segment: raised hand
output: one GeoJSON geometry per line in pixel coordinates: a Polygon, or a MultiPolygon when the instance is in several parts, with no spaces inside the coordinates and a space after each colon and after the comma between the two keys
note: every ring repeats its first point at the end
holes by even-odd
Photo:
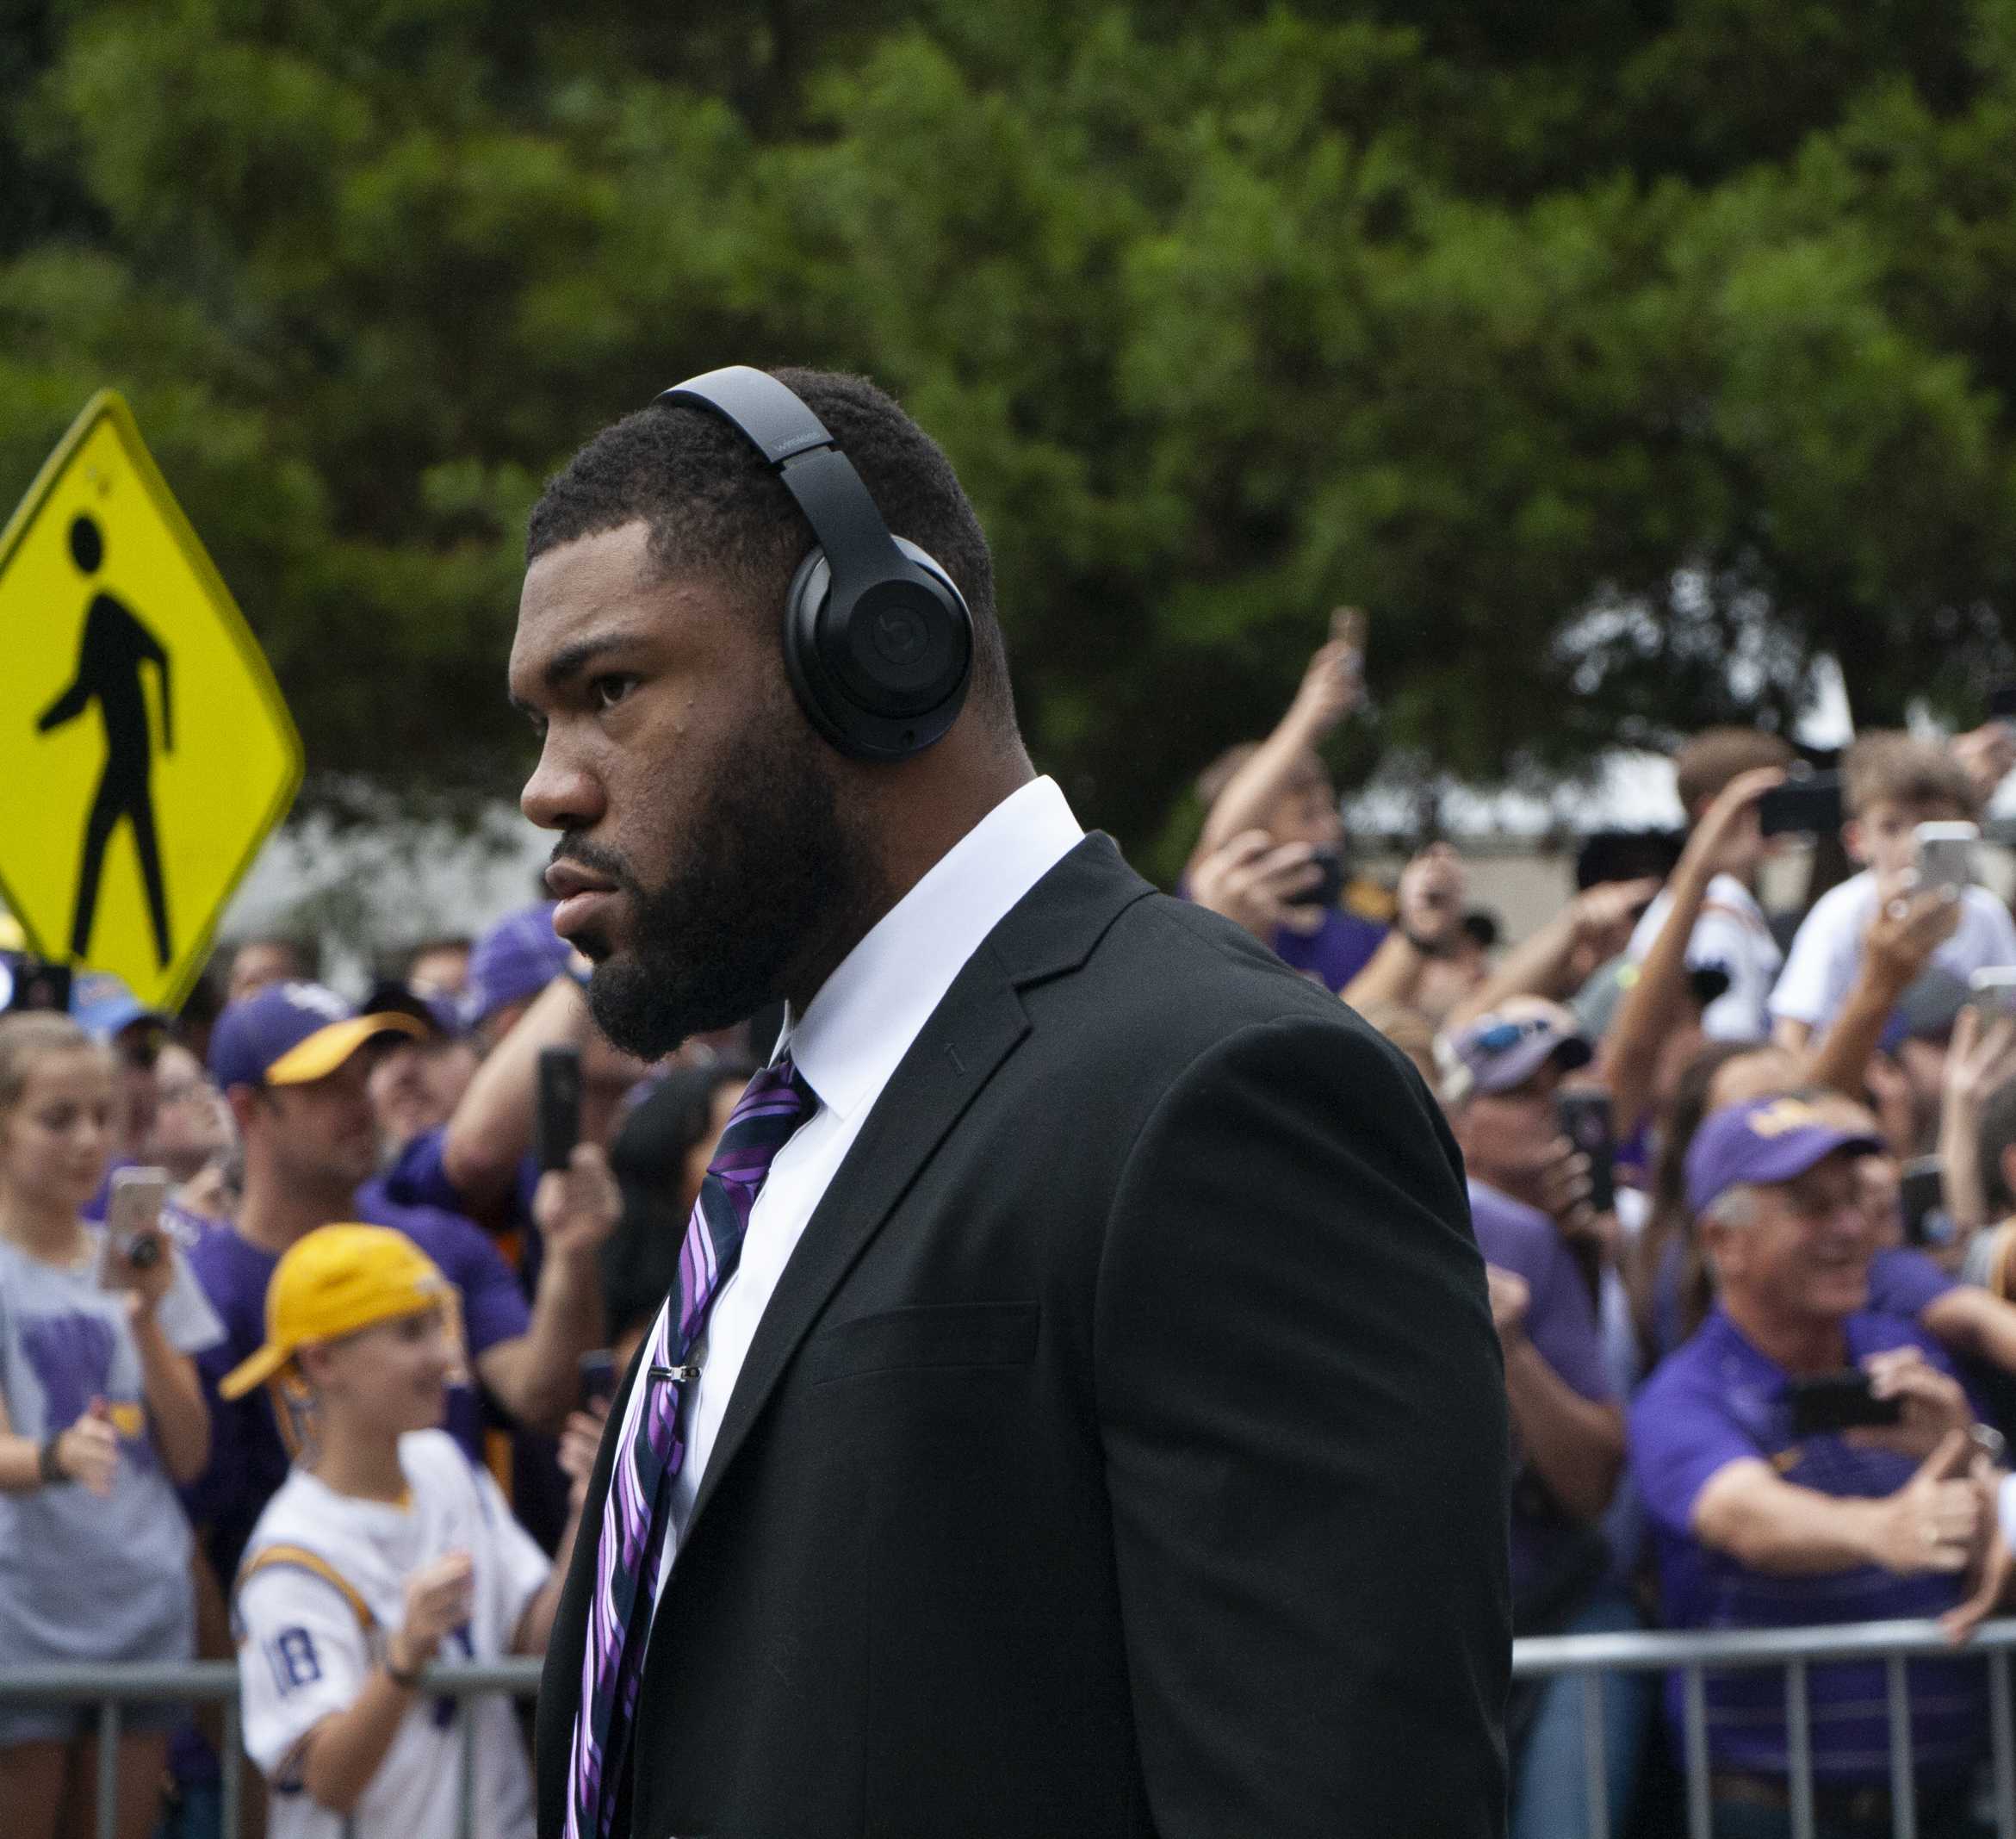
{"type": "Polygon", "coordinates": [[[578,1512],[584,1502],[610,1409],[609,1401],[597,1398],[589,1409],[575,1411],[569,1415],[561,1433],[557,1455],[558,1466],[570,1478],[569,1510],[578,1512]]]}
{"type": "Polygon", "coordinates": [[[1690,835],[1682,860],[1709,871],[1724,858],[1740,830],[1751,822],[1756,805],[1765,794],[1784,782],[1787,775],[1783,767],[1771,767],[1750,770],[1731,780],[1706,807],[1690,835]]]}
{"type": "Polygon", "coordinates": [[[1661,884],[1656,877],[1630,881],[1597,884],[1578,895],[1566,911],[1572,933],[1573,980],[1578,984],[1626,948],[1638,916],[1659,892],[1661,884]]]}
{"type": "Polygon", "coordinates": [[[172,1242],[158,1218],[134,1233],[122,1246],[115,1238],[106,1248],[105,1288],[125,1294],[129,1317],[152,1312],[164,1296],[173,1280],[172,1242]]]}
{"type": "Polygon", "coordinates": [[[1951,1101],[1966,1108],[1969,1115],[1976,1115],[1984,1099],[2016,1074],[2016,1016],[2000,1013],[1984,1022],[1980,1010],[1970,1004],[1959,1010],[1942,1074],[1945,1090],[1951,1101]]]}
{"type": "Polygon", "coordinates": [[[1467,871],[1461,860],[1448,843],[1431,843],[1407,864],[1399,879],[1397,902],[1399,924],[1407,937],[1420,945],[1437,948],[1447,943],[1461,925],[1467,881],[1467,871]]]}
{"type": "Polygon", "coordinates": [[[1265,831],[1252,829],[1241,832],[1199,863],[1191,879],[1190,893],[1194,903],[1230,919],[1263,942],[1270,941],[1298,895],[1306,894],[1318,884],[1322,877],[1309,843],[1295,842],[1276,845],[1265,831]]]}
{"type": "Polygon", "coordinates": [[[388,1640],[388,1658],[395,1670],[409,1674],[433,1660],[444,1637],[469,1619],[473,1604],[474,1563],[467,1551],[451,1551],[414,1571],[406,1582],[401,1624],[388,1640]]]}
{"type": "Polygon", "coordinates": [[[1984,806],[2016,764],[2016,742],[2007,723],[1997,718],[1957,737],[1951,743],[1951,752],[1969,776],[1984,806]]]}
{"type": "Polygon", "coordinates": [[[1363,699],[1362,655],[1358,648],[1342,639],[1333,639],[1318,649],[1311,660],[1290,710],[1290,716],[1312,739],[1327,733],[1345,716],[1357,707],[1363,699]]]}
{"type": "Polygon", "coordinates": [[[1885,986],[1900,991],[1915,980],[1939,945],[1955,934],[1961,917],[1961,904],[1948,889],[1938,888],[1914,892],[1914,877],[1908,870],[1904,875],[1879,881],[1876,908],[1864,934],[1864,954],[1871,971],[1879,976],[1885,986]]]}
{"type": "Polygon", "coordinates": [[[1869,1355],[1861,1364],[1870,1378],[1873,1397],[1901,1401],[1903,1418],[1897,1425],[1849,1432],[1849,1440],[1922,1460],[1934,1451],[1951,1431],[1967,1432],[1973,1421],[1972,1406],[1957,1382],[1930,1364],[1917,1346],[1905,1346],[1869,1355]]]}
{"type": "Polygon", "coordinates": [[[593,1143],[576,1144],[566,1170],[551,1170],[543,1175],[534,1194],[533,1217],[543,1237],[548,1255],[584,1256],[595,1251],[609,1239],[621,1218],[623,1198],[604,1149],[593,1143]]]}

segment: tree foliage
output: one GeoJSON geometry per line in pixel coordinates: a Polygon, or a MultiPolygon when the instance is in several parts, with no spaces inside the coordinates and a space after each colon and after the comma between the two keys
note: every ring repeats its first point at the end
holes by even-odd
{"type": "Polygon", "coordinates": [[[1840,655],[1858,717],[1894,721],[1919,693],[1965,715],[2009,659],[2002,613],[2016,583],[2016,0],[1596,0],[1574,9],[1444,0],[1246,8],[1206,0],[1120,3],[729,0],[703,9],[481,0],[0,0],[0,494],[26,481],[93,387],[121,386],[276,662],[326,802],[364,780],[421,802],[513,790],[527,748],[500,695],[524,513],[541,479],[594,429],[684,373],[736,359],[838,364],[883,380],[949,449],[994,536],[1026,727],[1087,815],[1138,843],[1155,836],[1196,767],[1281,707],[1335,600],[1371,607],[1380,714],[1355,746],[1400,745],[1473,779],[1573,767],[1617,740],[1656,741],[1705,719],[1786,720],[1818,650],[1840,655]]]}

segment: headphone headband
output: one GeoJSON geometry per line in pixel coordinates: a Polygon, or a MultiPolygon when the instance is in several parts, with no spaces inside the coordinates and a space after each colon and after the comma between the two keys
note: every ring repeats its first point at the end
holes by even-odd
{"type": "Polygon", "coordinates": [[[658,405],[696,407],[717,415],[741,433],[774,470],[811,526],[816,544],[791,584],[785,612],[784,649],[789,674],[809,717],[833,744],[858,757],[893,760],[909,756],[942,737],[963,705],[970,678],[972,649],[970,612],[949,575],[922,550],[892,535],[859,473],[816,413],[785,383],[753,366],[734,365],[712,370],[660,393],[658,405]]]}
{"type": "Polygon", "coordinates": [[[659,403],[686,403],[710,410],[735,426],[773,467],[781,467],[801,452],[817,446],[837,447],[837,441],[804,402],[787,387],[766,372],[747,365],[731,365],[710,371],[661,392],[659,403]]]}
{"type": "Polygon", "coordinates": [[[741,431],[771,464],[803,513],[833,572],[833,592],[848,597],[875,577],[901,572],[903,559],[859,475],[830,432],[806,404],[784,384],[754,367],[737,365],[716,370],[661,393],[658,402],[684,404],[710,410],[741,431]]]}

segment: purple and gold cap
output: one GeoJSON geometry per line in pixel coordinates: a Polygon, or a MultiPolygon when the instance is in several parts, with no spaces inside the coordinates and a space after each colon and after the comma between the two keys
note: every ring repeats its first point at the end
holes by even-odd
{"type": "Polygon", "coordinates": [[[419,1037],[428,1031],[412,1016],[394,1012],[359,1014],[333,991],[316,983],[285,982],[269,985],[225,1009],[213,1029],[208,1054],[209,1071],[220,1088],[307,1084],[330,1075],[369,1040],[391,1033],[419,1037]]]}
{"type": "Polygon", "coordinates": [[[1738,1185],[1766,1185],[1794,1180],[1837,1150],[1851,1149],[1862,1153],[1881,1153],[1885,1146],[1877,1137],[1834,1121],[1814,1102],[1792,1095],[1756,1099],[1715,1111],[1701,1125],[1687,1152],[1684,1164],[1690,1205],[1697,1215],[1705,1213],[1723,1193],[1738,1185]]]}

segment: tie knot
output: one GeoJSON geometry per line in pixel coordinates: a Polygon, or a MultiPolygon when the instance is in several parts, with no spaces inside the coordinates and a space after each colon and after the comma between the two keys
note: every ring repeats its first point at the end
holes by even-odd
{"type": "Polygon", "coordinates": [[[816,1096],[787,1054],[754,1075],[737,1103],[709,1164],[709,1174],[747,1189],[760,1186],[776,1152],[818,1105],[816,1096]]]}
{"type": "Polygon", "coordinates": [[[818,1104],[817,1097],[787,1053],[752,1077],[737,1103],[730,1121],[757,1105],[789,1105],[795,1115],[808,1113],[818,1104]]]}

